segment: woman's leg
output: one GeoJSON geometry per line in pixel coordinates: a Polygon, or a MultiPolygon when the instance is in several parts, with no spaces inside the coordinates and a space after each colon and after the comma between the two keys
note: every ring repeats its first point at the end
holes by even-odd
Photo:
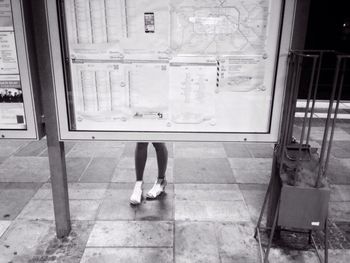
{"type": "Polygon", "coordinates": [[[146,162],[147,158],[147,153],[148,143],[137,143],[135,150],[135,161],[136,179],[138,181],[142,181],[146,162]]]}
{"type": "Polygon", "coordinates": [[[158,168],[158,179],[164,179],[165,177],[165,173],[167,168],[168,156],[168,152],[165,143],[152,143],[156,151],[157,160],[158,168]]]}
{"type": "Polygon", "coordinates": [[[141,204],[142,198],[143,175],[147,157],[147,153],[148,143],[137,143],[135,150],[135,164],[136,178],[136,182],[134,188],[134,189],[130,198],[130,203],[134,205],[136,205],[141,204]]]}

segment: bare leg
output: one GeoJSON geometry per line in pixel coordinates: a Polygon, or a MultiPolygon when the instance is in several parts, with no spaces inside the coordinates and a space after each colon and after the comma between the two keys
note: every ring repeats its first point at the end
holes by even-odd
{"type": "Polygon", "coordinates": [[[142,181],[143,179],[143,175],[147,158],[147,153],[148,143],[137,143],[135,151],[135,161],[136,179],[138,181],[142,181]]]}
{"type": "Polygon", "coordinates": [[[156,151],[157,160],[158,168],[158,179],[164,179],[165,177],[165,173],[167,168],[168,156],[168,152],[165,143],[152,143],[156,151]]]}

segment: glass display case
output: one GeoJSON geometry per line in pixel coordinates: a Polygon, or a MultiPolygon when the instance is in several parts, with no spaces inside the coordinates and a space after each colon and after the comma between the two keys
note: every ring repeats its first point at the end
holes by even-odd
{"type": "Polygon", "coordinates": [[[1,138],[30,139],[39,139],[43,133],[41,125],[41,116],[38,98],[35,71],[31,57],[34,56],[30,47],[30,41],[27,37],[25,12],[22,1],[18,0],[2,0],[0,3],[0,134],[1,138]]]}
{"type": "Polygon", "coordinates": [[[58,1],[47,1],[53,65],[55,69],[57,104],[60,123],[60,136],[62,140],[78,139],[155,140],[161,141],[168,140],[237,141],[243,140],[256,141],[277,141],[284,87],[284,74],[293,17],[293,5],[288,6],[288,14],[283,17],[284,1],[260,0],[240,1],[236,0],[62,0],[58,1]]]}

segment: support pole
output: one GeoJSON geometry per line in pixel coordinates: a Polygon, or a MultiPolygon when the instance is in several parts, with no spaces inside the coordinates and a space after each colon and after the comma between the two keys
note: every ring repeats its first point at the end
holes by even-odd
{"type": "Polygon", "coordinates": [[[71,229],[68,191],[67,176],[65,158],[64,143],[59,141],[59,132],[55,103],[54,83],[53,72],[51,64],[48,24],[46,13],[47,12],[45,0],[41,0],[39,1],[31,1],[31,9],[32,13],[35,43],[36,47],[38,71],[40,81],[43,109],[45,117],[45,124],[49,159],[53,201],[57,237],[62,238],[68,235],[71,229]]]}

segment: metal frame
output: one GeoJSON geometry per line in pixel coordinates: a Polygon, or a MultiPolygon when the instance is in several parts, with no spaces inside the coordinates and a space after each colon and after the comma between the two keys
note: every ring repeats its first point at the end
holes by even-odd
{"type": "Polygon", "coordinates": [[[30,29],[31,29],[28,23],[28,19],[24,5],[27,4],[25,0],[11,0],[13,20],[14,26],[17,55],[20,77],[21,85],[23,93],[23,98],[24,110],[27,128],[22,130],[16,129],[0,129],[0,138],[5,139],[40,139],[44,134],[42,124],[40,103],[38,91],[39,87],[38,87],[34,54],[31,37],[30,29]]]}
{"type": "MultiPolygon", "coordinates": [[[[337,54],[333,51],[321,51],[317,50],[303,51],[291,51],[289,63],[289,71],[287,79],[287,92],[283,115],[284,117],[281,129],[281,133],[278,144],[276,144],[273,159],[273,164],[271,176],[268,188],[264,198],[262,209],[255,230],[254,237],[258,240],[260,249],[261,262],[268,262],[269,253],[274,235],[277,228],[279,232],[283,226],[278,224],[278,218],[280,206],[282,182],[280,176],[282,169],[283,158],[287,153],[287,148],[293,141],[293,129],[295,114],[296,103],[300,81],[300,76],[302,69],[302,59],[310,59],[312,62],[312,67],[308,91],[306,107],[303,120],[301,136],[297,145],[298,152],[296,156],[296,169],[301,165],[302,157],[302,151],[310,149],[309,140],[312,126],[312,122],[321,68],[322,60],[325,53],[330,53],[336,55],[336,64],[331,94],[328,111],[320,153],[318,161],[319,167],[315,175],[316,178],[314,188],[318,188],[322,187],[322,181],[326,176],[332,144],[338,110],[344,82],[346,67],[350,59],[350,55],[337,54]],[[261,230],[268,230],[270,235],[266,250],[263,249],[261,239],[261,230]],[[267,227],[262,227],[261,223],[269,197],[270,199],[267,227]]],[[[309,229],[309,242],[313,244],[320,262],[328,263],[328,217],[326,217],[324,224],[325,237],[324,244],[325,248],[323,260],[320,254],[311,233],[312,229],[309,229]]],[[[296,172],[294,182],[298,180],[296,172]]]]}
{"type": "Polygon", "coordinates": [[[279,50],[276,54],[276,62],[277,68],[274,74],[275,78],[275,90],[271,114],[270,133],[222,133],[180,132],[149,132],[139,131],[135,132],[113,131],[69,131],[67,101],[64,87],[66,85],[64,76],[62,56],[62,52],[60,44],[60,34],[57,1],[47,1],[47,8],[51,43],[53,47],[51,51],[51,56],[55,77],[55,82],[56,104],[58,116],[59,130],[59,136],[60,140],[113,140],[136,141],[253,141],[276,142],[278,137],[280,124],[284,90],[284,79],[286,66],[287,56],[291,41],[293,19],[294,17],[294,4],[295,0],[291,1],[280,0],[282,4],[281,9],[282,14],[275,14],[280,16],[280,43],[279,50]]]}

